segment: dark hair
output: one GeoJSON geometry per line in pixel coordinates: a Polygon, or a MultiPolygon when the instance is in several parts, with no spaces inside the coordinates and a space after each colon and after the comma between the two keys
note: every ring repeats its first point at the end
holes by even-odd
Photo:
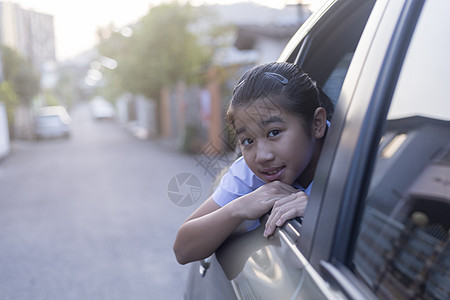
{"type": "Polygon", "coordinates": [[[323,107],[327,113],[327,120],[331,119],[334,109],[330,99],[326,96],[312,79],[302,70],[297,65],[284,62],[273,62],[257,66],[245,72],[234,89],[226,117],[228,124],[234,124],[232,108],[246,106],[259,99],[263,99],[267,100],[298,117],[308,130],[312,123],[315,110],[319,107],[323,107]]]}

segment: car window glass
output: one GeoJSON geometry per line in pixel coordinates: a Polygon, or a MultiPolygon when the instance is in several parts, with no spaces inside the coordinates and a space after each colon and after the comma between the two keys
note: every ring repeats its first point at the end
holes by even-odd
{"type": "Polygon", "coordinates": [[[380,298],[391,299],[449,299],[450,295],[449,272],[450,266],[450,106],[448,88],[450,81],[450,60],[448,56],[450,52],[450,41],[447,37],[450,20],[445,12],[450,11],[450,2],[446,0],[426,2],[407,53],[396,88],[386,123],[384,137],[380,140],[378,155],[367,195],[365,206],[353,256],[351,260],[351,268],[380,298]]]}
{"type": "Polygon", "coordinates": [[[330,12],[329,16],[324,23],[313,31],[305,42],[296,63],[300,65],[319,84],[335,106],[338,100],[344,79],[363,30],[374,5],[374,1],[366,1],[362,2],[354,1],[352,2],[342,2],[334,11],[330,12]]]}
{"type": "Polygon", "coordinates": [[[59,116],[54,115],[51,115],[47,116],[42,116],[37,118],[37,123],[40,124],[57,124],[61,121],[60,120],[59,116]]]}
{"type": "Polygon", "coordinates": [[[325,82],[322,89],[328,96],[332,101],[333,105],[336,106],[342,87],[343,83],[351,61],[353,56],[353,51],[344,55],[338,63],[337,65],[325,82]]]}

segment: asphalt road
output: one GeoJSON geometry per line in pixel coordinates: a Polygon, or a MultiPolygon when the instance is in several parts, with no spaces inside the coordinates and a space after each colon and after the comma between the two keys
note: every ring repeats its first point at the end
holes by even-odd
{"type": "MultiPolygon", "coordinates": [[[[182,299],[188,267],[178,265],[173,254],[172,247],[177,229],[184,219],[207,197],[212,178],[204,172],[193,157],[178,153],[168,144],[159,140],[140,140],[124,128],[113,122],[95,122],[90,116],[87,106],[80,106],[72,112],[73,135],[69,140],[60,139],[40,141],[14,142],[11,154],[0,162],[0,299],[182,299]],[[196,203],[186,207],[174,204],[168,197],[168,186],[175,175],[185,173],[199,179],[199,184],[195,190],[196,203]]],[[[189,189],[185,187],[179,189],[179,194],[188,193],[189,189]]]]}

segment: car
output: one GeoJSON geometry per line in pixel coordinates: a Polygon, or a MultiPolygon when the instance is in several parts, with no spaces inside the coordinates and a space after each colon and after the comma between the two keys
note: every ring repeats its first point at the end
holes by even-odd
{"type": "Polygon", "coordinates": [[[34,134],[36,139],[47,138],[56,138],[60,137],[69,138],[71,134],[71,127],[70,129],[71,118],[67,111],[65,107],[61,106],[47,106],[39,109],[35,116],[34,123],[34,134]]]}
{"type": "Polygon", "coordinates": [[[279,60],[296,63],[314,78],[336,105],[330,129],[314,178],[314,183],[304,217],[290,220],[269,239],[263,237],[263,226],[267,216],[261,218],[262,225],[253,231],[233,234],[208,259],[191,263],[184,299],[450,299],[450,101],[448,89],[450,81],[450,17],[450,0],[335,0],[329,1],[303,24],[284,49],[279,60]]]}
{"type": "Polygon", "coordinates": [[[101,97],[95,97],[90,103],[90,110],[92,115],[94,119],[99,120],[112,120],[115,116],[115,110],[111,103],[103,98],[101,97]]]}

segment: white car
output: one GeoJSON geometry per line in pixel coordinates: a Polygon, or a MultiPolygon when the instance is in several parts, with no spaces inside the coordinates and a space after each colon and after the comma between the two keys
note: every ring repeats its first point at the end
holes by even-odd
{"type": "Polygon", "coordinates": [[[71,124],[71,118],[64,106],[48,106],[40,108],[35,117],[34,128],[34,134],[36,139],[45,138],[55,138],[62,137],[69,138],[71,133],[70,122],[71,124]]]}
{"type": "Polygon", "coordinates": [[[98,120],[103,119],[113,119],[115,116],[115,110],[112,104],[106,100],[100,97],[95,97],[90,103],[90,110],[92,115],[94,119],[98,120]]]}

